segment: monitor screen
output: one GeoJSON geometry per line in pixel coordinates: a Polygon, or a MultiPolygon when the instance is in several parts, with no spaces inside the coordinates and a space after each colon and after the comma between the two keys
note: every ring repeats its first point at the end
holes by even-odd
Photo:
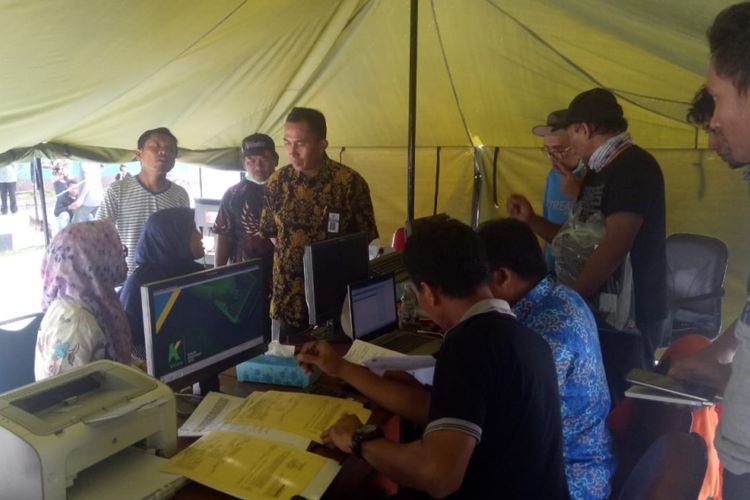
{"type": "Polygon", "coordinates": [[[367,234],[363,232],[318,242],[305,247],[303,263],[304,269],[305,295],[309,313],[309,321],[311,325],[318,325],[330,320],[336,322],[339,318],[349,284],[368,277],[369,250],[367,234]]]}
{"type": "Polygon", "coordinates": [[[175,389],[179,389],[219,373],[262,352],[265,348],[264,339],[270,335],[270,322],[263,283],[264,270],[259,259],[221,267],[144,285],[141,289],[148,373],[175,389]]]}

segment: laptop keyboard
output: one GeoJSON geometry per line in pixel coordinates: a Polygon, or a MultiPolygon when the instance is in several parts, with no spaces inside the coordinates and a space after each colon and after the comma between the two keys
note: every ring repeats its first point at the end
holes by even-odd
{"type": "Polygon", "coordinates": [[[409,277],[404,264],[403,257],[401,252],[392,252],[378,256],[369,262],[370,273],[375,276],[384,276],[390,274],[394,275],[397,283],[408,280],[409,277]]]}
{"type": "Polygon", "coordinates": [[[389,340],[380,346],[403,353],[409,352],[433,340],[431,339],[410,334],[403,334],[389,340]]]}

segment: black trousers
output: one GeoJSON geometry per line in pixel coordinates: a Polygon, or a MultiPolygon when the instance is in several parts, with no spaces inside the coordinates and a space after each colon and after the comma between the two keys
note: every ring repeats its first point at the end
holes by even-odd
{"type": "Polygon", "coordinates": [[[16,187],[16,182],[0,182],[0,190],[1,204],[0,211],[3,215],[8,213],[8,207],[7,198],[10,197],[10,210],[12,213],[16,213],[18,209],[17,210],[16,187]]]}
{"type": "Polygon", "coordinates": [[[725,500],[747,500],[750,496],[750,473],[739,475],[735,475],[724,468],[723,477],[722,498],[725,500]]]}

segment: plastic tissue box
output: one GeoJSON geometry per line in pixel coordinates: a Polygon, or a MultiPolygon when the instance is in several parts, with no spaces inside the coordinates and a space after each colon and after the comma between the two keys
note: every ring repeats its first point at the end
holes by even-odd
{"type": "Polygon", "coordinates": [[[237,379],[241,382],[256,382],[301,387],[306,387],[316,379],[319,375],[318,369],[312,374],[306,374],[302,368],[298,365],[295,357],[281,357],[263,354],[235,366],[236,367],[237,379]]]}

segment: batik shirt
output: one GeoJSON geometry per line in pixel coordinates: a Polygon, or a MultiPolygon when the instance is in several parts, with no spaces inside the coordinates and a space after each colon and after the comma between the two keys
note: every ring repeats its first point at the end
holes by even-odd
{"type": "Polygon", "coordinates": [[[297,327],[308,325],[308,312],[305,300],[303,265],[304,247],[311,243],[358,232],[366,232],[370,241],[377,238],[378,234],[368,185],[361,175],[350,168],[326,157],[318,174],[310,178],[298,172],[290,165],[277,170],[270,178],[266,187],[260,227],[260,234],[269,238],[276,238],[273,267],[271,317],[297,327]]]}
{"type": "Polygon", "coordinates": [[[555,363],[560,396],[564,445],[563,452],[567,479],[572,499],[600,499],[608,498],[616,466],[611,437],[606,421],[610,406],[610,398],[603,366],[596,324],[592,314],[585,302],[575,291],[554,282],[551,277],[546,277],[511,308],[521,324],[541,335],[550,346],[555,363]]]}
{"type": "Polygon", "coordinates": [[[259,234],[260,218],[263,205],[263,196],[264,186],[244,179],[241,182],[229,188],[223,196],[218,214],[213,227],[213,233],[226,236],[232,238],[232,247],[230,257],[231,262],[235,263],[240,262],[253,258],[266,258],[270,259],[273,252],[273,245],[268,238],[263,237],[259,234]]]}

